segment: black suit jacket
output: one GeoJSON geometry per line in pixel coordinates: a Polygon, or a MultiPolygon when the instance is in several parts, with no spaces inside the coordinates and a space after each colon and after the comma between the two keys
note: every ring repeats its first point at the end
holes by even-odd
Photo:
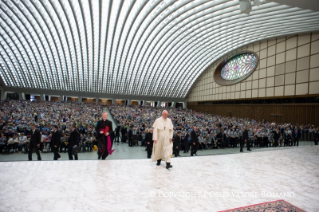
{"type": "Polygon", "coordinates": [[[124,125],[121,129],[121,133],[123,137],[127,132],[127,130],[125,126],[124,125]]]}
{"type": "Polygon", "coordinates": [[[79,140],[80,136],[76,129],[74,129],[71,133],[69,138],[68,141],[70,147],[73,147],[75,145],[79,146],[79,140]]]}
{"type": "Polygon", "coordinates": [[[146,133],[145,136],[145,141],[148,146],[147,142],[148,143],[149,142],[151,143],[148,145],[153,145],[152,134],[153,133],[146,133]]]}
{"type": "Polygon", "coordinates": [[[39,131],[37,130],[35,130],[34,134],[32,130],[31,132],[31,136],[30,141],[31,144],[36,145],[41,143],[41,135],[39,131]]]}
{"type": "Polygon", "coordinates": [[[191,142],[197,144],[198,142],[198,137],[195,131],[194,130],[190,133],[191,135],[191,142]]]}
{"type": "Polygon", "coordinates": [[[246,128],[243,133],[243,140],[248,140],[248,130],[246,128]]]}
{"type": "Polygon", "coordinates": [[[119,136],[121,126],[117,126],[116,131],[116,136],[119,136]]]}
{"type": "Polygon", "coordinates": [[[99,120],[101,121],[98,121],[96,128],[95,127],[97,134],[96,139],[99,140],[101,140],[103,138],[104,134],[100,134],[100,130],[105,128],[107,125],[109,128],[109,134],[112,142],[115,136],[112,125],[112,122],[108,120],[102,121],[104,120],[99,120]]]}
{"type": "Polygon", "coordinates": [[[128,132],[128,137],[131,138],[132,138],[132,134],[133,136],[132,131],[130,128],[128,132]]]}
{"type": "Polygon", "coordinates": [[[52,134],[51,145],[52,147],[57,146],[58,148],[61,144],[61,134],[57,131],[52,134]]]}
{"type": "Polygon", "coordinates": [[[174,137],[173,144],[176,146],[180,146],[181,142],[181,137],[177,135],[174,137]]]}

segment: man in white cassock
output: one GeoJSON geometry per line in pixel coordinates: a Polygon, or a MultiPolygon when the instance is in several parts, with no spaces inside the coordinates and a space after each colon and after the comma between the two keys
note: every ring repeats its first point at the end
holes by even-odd
{"type": "Polygon", "coordinates": [[[153,125],[153,142],[154,140],[153,147],[152,160],[153,162],[157,161],[157,162],[158,167],[163,159],[166,163],[166,167],[167,169],[172,168],[172,165],[170,165],[171,159],[172,150],[173,126],[171,119],[167,118],[168,116],[168,111],[164,110],[162,113],[162,117],[156,119],[153,125]]]}

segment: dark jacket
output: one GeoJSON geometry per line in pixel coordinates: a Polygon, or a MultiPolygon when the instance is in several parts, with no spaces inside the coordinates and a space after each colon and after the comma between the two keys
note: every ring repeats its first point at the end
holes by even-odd
{"type": "Polygon", "coordinates": [[[191,135],[191,143],[195,143],[196,145],[198,142],[198,137],[195,131],[194,130],[190,133],[191,135]]]}
{"type": "Polygon", "coordinates": [[[127,129],[124,125],[121,129],[121,133],[123,137],[127,132],[127,129]]]}
{"type": "Polygon", "coordinates": [[[128,132],[128,138],[132,138],[132,134],[133,136],[132,132],[131,127],[128,132]]]}
{"type": "Polygon", "coordinates": [[[80,135],[75,128],[71,133],[69,138],[68,141],[70,147],[73,147],[75,145],[79,146],[79,142],[80,138],[79,140],[80,135]]]}
{"type": "Polygon", "coordinates": [[[41,135],[39,131],[37,130],[35,130],[34,134],[32,130],[31,132],[30,143],[34,145],[40,144],[41,142],[41,135]]]}
{"type": "Polygon", "coordinates": [[[58,148],[61,144],[61,134],[57,131],[52,134],[51,145],[52,147],[57,146],[58,148]]]}
{"type": "Polygon", "coordinates": [[[152,133],[148,132],[150,133],[146,133],[145,136],[145,141],[148,146],[149,145],[153,146],[153,144],[152,133]],[[147,144],[148,142],[151,144],[147,144]]]}
{"type": "Polygon", "coordinates": [[[243,133],[243,140],[248,140],[248,130],[246,128],[243,133]]]}
{"type": "Polygon", "coordinates": [[[184,138],[184,144],[188,146],[189,142],[188,143],[188,138],[191,136],[187,133],[184,138]]]}
{"type": "Polygon", "coordinates": [[[173,144],[176,146],[180,146],[181,142],[181,137],[177,135],[174,137],[173,144]]]}
{"type": "Polygon", "coordinates": [[[116,131],[116,136],[119,136],[120,131],[121,127],[122,126],[117,126],[116,131]]]}

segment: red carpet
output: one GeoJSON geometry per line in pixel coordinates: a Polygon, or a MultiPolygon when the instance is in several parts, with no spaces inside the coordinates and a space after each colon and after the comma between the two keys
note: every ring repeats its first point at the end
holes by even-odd
{"type": "Polygon", "coordinates": [[[305,211],[289,203],[284,200],[275,200],[277,201],[266,202],[237,208],[220,211],[218,212],[305,212],[305,211]]]}

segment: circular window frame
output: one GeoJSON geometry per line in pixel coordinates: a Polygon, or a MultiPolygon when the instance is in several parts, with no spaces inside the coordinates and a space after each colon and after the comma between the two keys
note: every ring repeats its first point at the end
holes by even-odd
{"type": "Polygon", "coordinates": [[[222,61],[217,67],[215,71],[213,76],[216,83],[220,85],[224,85],[226,86],[236,84],[246,79],[256,70],[259,65],[259,59],[258,55],[254,52],[250,51],[242,51],[234,54],[230,57],[225,60],[222,61]],[[253,54],[257,59],[257,63],[254,69],[248,74],[247,75],[234,80],[227,80],[223,79],[221,75],[221,71],[225,64],[237,56],[246,53],[253,54]]]}

